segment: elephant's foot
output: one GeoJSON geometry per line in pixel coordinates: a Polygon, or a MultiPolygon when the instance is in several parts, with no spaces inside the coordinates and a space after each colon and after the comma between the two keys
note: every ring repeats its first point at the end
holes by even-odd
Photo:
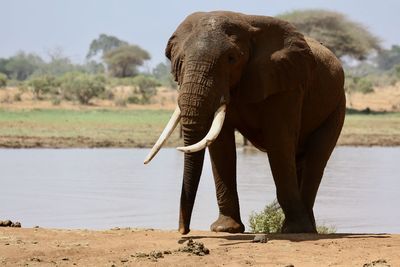
{"type": "Polygon", "coordinates": [[[178,231],[183,235],[185,235],[189,233],[190,231],[190,230],[189,226],[185,225],[180,223],[179,226],[179,227],[178,231]]]}
{"type": "Polygon", "coordinates": [[[294,221],[289,221],[285,219],[281,231],[283,233],[317,233],[315,226],[311,223],[311,221],[307,219],[303,219],[294,221]]]}
{"type": "Polygon", "coordinates": [[[210,230],[216,232],[220,232],[239,233],[243,233],[245,229],[244,225],[243,224],[239,218],[239,220],[235,220],[231,217],[220,214],[218,219],[211,225],[210,230]]]}

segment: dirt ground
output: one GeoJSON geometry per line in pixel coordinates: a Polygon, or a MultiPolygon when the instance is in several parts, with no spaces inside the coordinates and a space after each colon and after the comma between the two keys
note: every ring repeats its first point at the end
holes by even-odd
{"type": "Polygon", "coordinates": [[[205,231],[192,231],[188,236],[182,236],[176,231],[166,231],[147,229],[115,229],[103,231],[43,229],[41,228],[0,228],[0,265],[5,266],[105,266],[257,266],[400,266],[400,235],[380,234],[348,234],[314,235],[301,234],[295,235],[267,235],[268,241],[264,243],[253,243],[254,234],[222,234],[205,231]],[[195,242],[191,244],[202,249],[204,256],[198,256],[198,251],[188,249],[190,237],[195,242]]]}

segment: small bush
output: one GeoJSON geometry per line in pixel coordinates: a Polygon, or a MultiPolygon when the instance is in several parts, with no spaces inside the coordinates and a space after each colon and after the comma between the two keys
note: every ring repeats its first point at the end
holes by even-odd
{"type": "Polygon", "coordinates": [[[32,78],[28,83],[33,94],[36,99],[42,99],[45,94],[50,93],[54,91],[56,91],[59,86],[59,83],[54,76],[46,75],[42,75],[44,76],[37,76],[32,78]]]}
{"type": "Polygon", "coordinates": [[[131,104],[139,104],[141,103],[141,99],[138,97],[134,95],[132,95],[127,98],[127,102],[131,104]]]}
{"type": "Polygon", "coordinates": [[[350,93],[356,92],[360,92],[364,94],[370,93],[374,92],[373,86],[374,86],[373,82],[370,81],[371,77],[354,77],[348,76],[350,77],[346,77],[345,86],[345,90],[350,93]]]}
{"type": "Polygon", "coordinates": [[[369,80],[365,79],[360,79],[357,84],[357,91],[358,91],[364,94],[370,93],[374,92],[373,86],[371,82],[369,80]]]}
{"type": "Polygon", "coordinates": [[[7,86],[7,82],[8,80],[6,75],[2,73],[0,73],[0,88],[3,88],[7,86]]]}
{"type": "Polygon", "coordinates": [[[90,100],[101,95],[105,91],[106,81],[105,76],[96,75],[92,75],[81,73],[67,73],[61,80],[62,96],[66,99],[75,99],[81,104],[85,105],[89,104],[90,100]]]}
{"type": "MultiPolygon", "coordinates": [[[[273,202],[265,207],[264,210],[259,213],[253,212],[250,215],[249,221],[250,227],[250,231],[254,233],[280,233],[285,217],[283,211],[278,203],[275,199],[273,202]]],[[[317,232],[320,234],[331,234],[336,232],[336,228],[333,226],[317,225],[317,232]]]]}
{"type": "Polygon", "coordinates": [[[150,76],[138,75],[132,79],[132,85],[136,86],[139,90],[139,91],[142,96],[141,104],[145,104],[150,103],[151,97],[155,95],[156,95],[157,92],[156,87],[161,85],[160,84],[157,80],[150,76]]]}
{"type": "Polygon", "coordinates": [[[284,214],[281,208],[276,200],[270,204],[266,206],[262,212],[258,213],[252,212],[249,220],[251,232],[256,233],[279,233],[283,224],[284,218],[284,214]]]}
{"type": "Polygon", "coordinates": [[[321,225],[317,225],[317,232],[320,234],[331,234],[336,233],[336,227],[332,226],[321,225]]]}

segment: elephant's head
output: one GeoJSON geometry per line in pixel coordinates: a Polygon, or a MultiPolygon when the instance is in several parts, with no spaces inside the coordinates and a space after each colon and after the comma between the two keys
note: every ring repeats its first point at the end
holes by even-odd
{"type": "Polygon", "coordinates": [[[177,148],[185,152],[184,177],[181,199],[180,220],[180,232],[188,233],[191,214],[202,168],[204,155],[204,148],[216,138],[223,124],[226,106],[234,98],[246,103],[252,103],[262,101],[270,95],[286,90],[291,90],[306,83],[309,72],[313,59],[310,49],[301,34],[297,32],[290,24],[268,17],[251,16],[230,12],[215,12],[205,13],[199,12],[188,16],[179,26],[169,40],[166,50],[166,55],[171,61],[173,74],[180,87],[177,107],[169,123],[144,163],[149,162],[159,150],[166,139],[180,120],[183,130],[185,147],[177,148]]]}

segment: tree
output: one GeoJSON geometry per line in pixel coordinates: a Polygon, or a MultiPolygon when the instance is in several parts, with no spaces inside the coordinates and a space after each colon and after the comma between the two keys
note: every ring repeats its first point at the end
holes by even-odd
{"type": "Polygon", "coordinates": [[[88,60],[83,66],[85,72],[92,74],[102,74],[105,72],[105,68],[103,64],[101,63],[99,63],[93,60],[88,60]]]}
{"type": "Polygon", "coordinates": [[[96,39],[91,42],[88,53],[86,57],[88,59],[92,58],[98,54],[100,51],[103,55],[111,50],[129,44],[125,41],[121,40],[114,36],[104,34],[100,34],[100,36],[96,39]]]}
{"type": "Polygon", "coordinates": [[[385,49],[381,50],[379,54],[377,55],[376,60],[377,63],[379,68],[383,70],[389,70],[400,63],[400,46],[398,45],[393,45],[390,50],[385,49]]]}
{"type": "Polygon", "coordinates": [[[8,76],[8,69],[7,71],[6,66],[9,60],[5,58],[0,58],[0,73],[3,73],[8,76]]]}
{"type": "Polygon", "coordinates": [[[6,72],[10,78],[20,80],[25,80],[32,74],[41,67],[44,63],[42,59],[37,55],[31,53],[27,54],[23,52],[20,52],[15,55],[9,58],[5,66],[6,72]]]}
{"type": "Polygon", "coordinates": [[[152,71],[153,76],[158,80],[159,80],[162,85],[167,86],[171,88],[176,89],[177,87],[177,83],[175,82],[171,73],[171,68],[169,62],[167,63],[159,63],[152,71]]]}
{"type": "Polygon", "coordinates": [[[367,55],[374,51],[379,51],[380,49],[379,39],[368,31],[364,26],[349,19],[343,14],[337,12],[322,10],[301,10],[287,13],[280,15],[279,17],[290,22],[295,25],[300,32],[321,42],[331,50],[338,57],[349,56],[359,60],[365,59],[367,55]]]}
{"type": "Polygon", "coordinates": [[[61,76],[66,73],[74,71],[83,71],[83,67],[79,65],[73,64],[69,58],[63,54],[63,52],[62,48],[58,47],[55,48],[47,52],[48,55],[50,59],[51,60],[47,63],[42,64],[40,68],[35,72],[40,75],[61,76]]]}
{"type": "Polygon", "coordinates": [[[126,45],[114,49],[108,52],[103,56],[104,60],[107,65],[109,73],[115,77],[129,77],[133,76],[137,74],[137,67],[143,65],[144,61],[150,59],[149,53],[145,50],[136,45],[126,45]]]}

